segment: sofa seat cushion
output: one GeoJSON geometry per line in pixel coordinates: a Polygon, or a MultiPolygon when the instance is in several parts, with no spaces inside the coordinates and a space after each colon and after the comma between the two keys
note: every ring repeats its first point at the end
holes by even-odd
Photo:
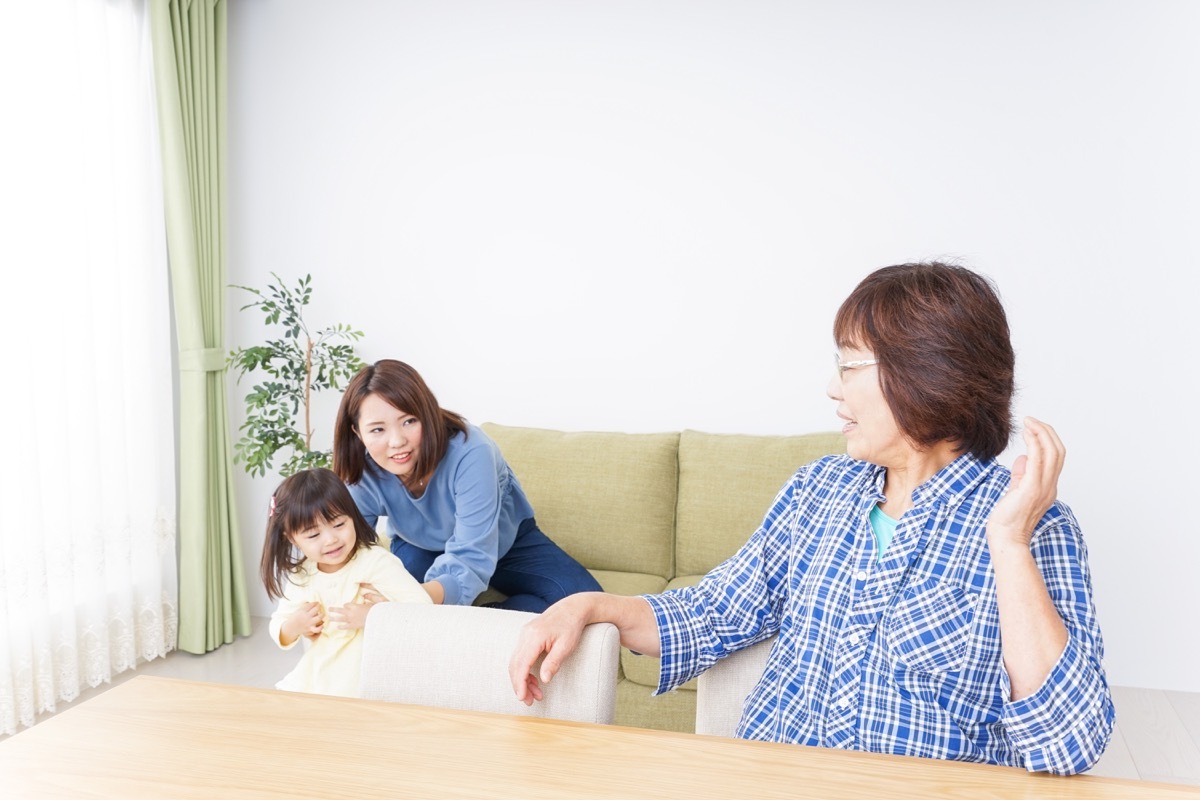
{"type": "Polygon", "coordinates": [[[481,427],[498,445],[534,507],[540,529],[574,558],[592,570],[653,574],[668,578],[673,574],[673,552],[679,433],[646,434],[567,432],[484,423],[481,427]]]}
{"type": "Polygon", "coordinates": [[[617,688],[617,707],[615,721],[616,725],[690,733],[694,731],[695,712],[697,693],[689,691],[674,691],[655,697],[650,695],[653,688],[629,681],[622,681],[617,688]]]}
{"type": "Polygon", "coordinates": [[[798,468],[825,455],[844,452],[845,444],[841,433],[823,433],[789,436],[714,434],[685,430],[680,435],[678,459],[678,507],[676,517],[675,575],[703,575],[736,552],[758,528],[777,494],[798,468]]]}
{"type": "Polygon", "coordinates": [[[698,584],[705,575],[686,575],[677,577],[668,582],[666,589],[672,589],[689,587],[698,584]]]}
{"type": "Polygon", "coordinates": [[[667,580],[657,575],[599,570],[588,570],[599,583],[604,591],[613,594],[632,596],[637,595],[661,593],[668,585],[667,580]]]}

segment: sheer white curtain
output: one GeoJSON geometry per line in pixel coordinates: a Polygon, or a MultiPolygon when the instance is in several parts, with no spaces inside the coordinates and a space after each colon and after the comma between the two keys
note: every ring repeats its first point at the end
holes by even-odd
{"type": "Polygon", "coordinates": [[[8,735],[87,688],[174,648],[176,633],[175,489],[171,332],[147,0],[32,0],[7,5],[0,15],[0,199],[0,320],[7,344],[0,356],[0,427],[5,445],[0,461],[0,732],[8,735]]]}

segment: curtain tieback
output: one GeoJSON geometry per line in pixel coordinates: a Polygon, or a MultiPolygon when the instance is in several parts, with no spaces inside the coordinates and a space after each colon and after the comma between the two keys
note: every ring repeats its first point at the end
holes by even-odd
{"type": "Polygon", "coordinates": [[[204,349],[192,349],[179,351],[179,367],[181,371],[215,372],[226,369],[226,354],[222,348],[206,348],[204,349]]]}

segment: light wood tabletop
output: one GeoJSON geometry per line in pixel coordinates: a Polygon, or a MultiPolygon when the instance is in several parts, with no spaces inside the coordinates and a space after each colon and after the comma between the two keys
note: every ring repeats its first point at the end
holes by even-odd
{"type": "Polygon", "coordinates": [[[1029,774],[1018,769],[736,740],[657,731],[327,697],[145,676],[139,676],[0,743],[0,797],[6,798],[383,798],[774,798],[986,797],[1007,798],[1198,798],[1200,788],[1084,776],[1068,778],[1029,774]]]}

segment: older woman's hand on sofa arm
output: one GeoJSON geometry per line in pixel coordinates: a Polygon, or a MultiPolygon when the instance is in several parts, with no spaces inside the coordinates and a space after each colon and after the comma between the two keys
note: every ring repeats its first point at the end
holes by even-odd
{"type": "Polygon", "coordinates": [[[542,685],[550,682],[561,666],[575,649],[586,626],[597,622],[610,622],[618,628],[622,644],[638,652],[654,655],[659,654],[659,641],[655,615],[647,602],[640,598],[596,592],[587,592],[569,596],[557,602],[523,627],[510,661],[510,678],[517,699],[528,705],[543,698],[542,685]],[[533,670],[540,657],[541,664],[535,675],[533,670]]]}

